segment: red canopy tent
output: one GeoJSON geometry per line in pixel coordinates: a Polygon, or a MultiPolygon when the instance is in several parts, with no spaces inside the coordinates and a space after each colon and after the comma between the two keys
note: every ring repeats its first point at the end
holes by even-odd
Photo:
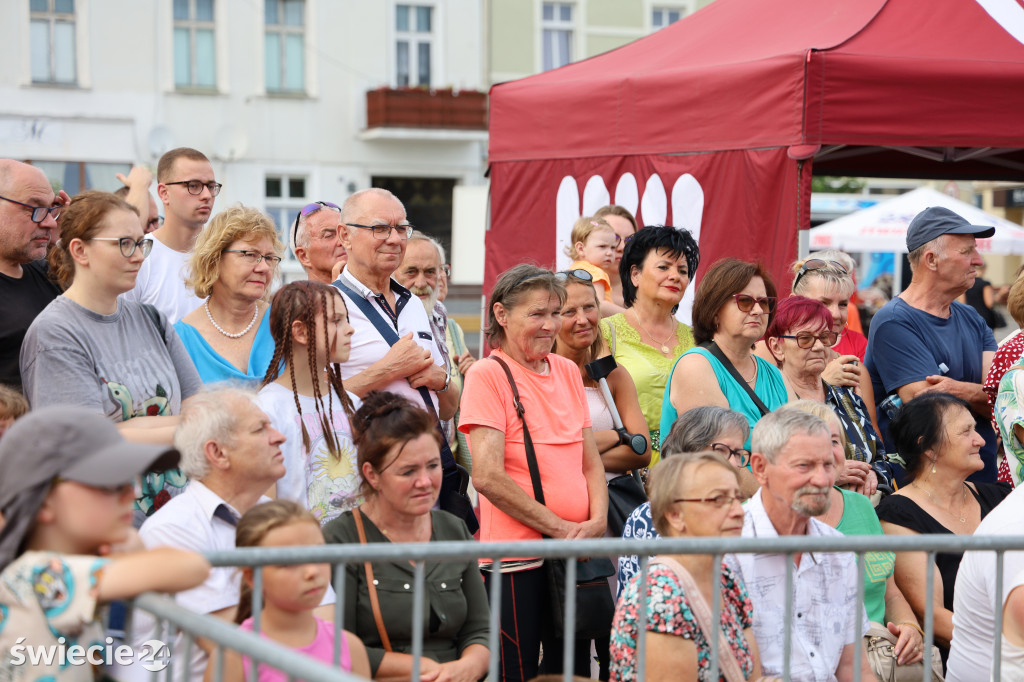
{"type": "Polygon", "coordinates": [[[1015,0],[950,0],[924,4],[913,0],[718,0],[667,28],[611,52],[549,72],[493,87],[490,101],[491,225],[486,238],[485,292],[502,271],[523,261],[555,264],[558,235],[567,235],[573,219],[611,200],[636,210],[641,223],[667,222],[699,233],[703,269],[726,255],[762,260],[776,275],[781,290],[789,287],[783,268],[797,253],[797,229],[809,228],[810,172],[827,175],[1020,180],[1024,175],[1024,8],[1015,0]]]}

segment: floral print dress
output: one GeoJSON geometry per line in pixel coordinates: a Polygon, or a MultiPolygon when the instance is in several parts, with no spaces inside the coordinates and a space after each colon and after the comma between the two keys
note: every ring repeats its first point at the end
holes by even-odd
{"type": "MultiPolygon", "coordinates": [[[[673,570],[666,566],[651,563],[648,575],[647,631],[675,635],[694,641],[698,652],[698,679],[702,682],[710,682],[710,643],[696,624],[693,612],[673,570]]],[[[720,622],[722,630],[745,677],[749,678],[753,671],[753,658],[743,631],[753,626],[752,606],[745,587],[733,571],[723,562],[721,575],[722,607],[720,622]]],[[[637,629],[639,618],[639,574],[631,579],[622,594],[617,606],[611,636],[611,679],[620,682],[634,682],[637,678],[636,663],[637,629]]],[[[719,680],[724,682],[725,678],[720,675],[719,680]]]]}

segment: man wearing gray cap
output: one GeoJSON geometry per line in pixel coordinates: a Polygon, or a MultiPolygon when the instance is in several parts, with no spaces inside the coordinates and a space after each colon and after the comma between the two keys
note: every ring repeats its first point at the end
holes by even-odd
{"type": "Polygon", "coordinates": [[[194,587],[208,577],[209,563],[199,554],[170,548],[148,551],[130,551],[143,549],[132,526],[132,506],[139,477],[149,469],[165,469],[177,465],[178,453],[165,447],[126,442],[112,422],[83,408],[64,406],[37,409],[16,422],[0,440],[0,511],[4,517],[0,539],[0,679],[93,679],[91,665],[85,662],[73,663],[70,652],[77,644],[94,660],[104,660],[103,649],[104,633],[98,609],[103,602],[130,598],[147,591],[173,592],[194,587]],[[26,651],[56,652],[58,648],[66,650],[68,665],[61,665],[59,658],[27,660],[26,651]]]}
{"type": "MultiPolygon", "coordinates": [[[[927,391],[954,394],[970,403],[977,421],[976,429],[986,442],[980,453],[986,467],[968,480],[994,482],[996,478],[996,437],[990,422],[991,414],[981,384],[987,373],[997,346],[992,332],[974,309],[955,300],[972,285],[983,262],[977,250],[976,237],[992,237],[995,227],[973,225],[945,207],[929,207],[911,221],[906,237],[913,280],[908,288],[883,307],[872,319],[865,363],[871,376],[877,404],[879,425],[885,438],[887,451],[895,452],[888,432],[889,412],[882,406],[887,396],[895,395],[904,403],[927,391]]],[[[958,500],[962,492],[959,487],[951,493],[958,500]]]]}

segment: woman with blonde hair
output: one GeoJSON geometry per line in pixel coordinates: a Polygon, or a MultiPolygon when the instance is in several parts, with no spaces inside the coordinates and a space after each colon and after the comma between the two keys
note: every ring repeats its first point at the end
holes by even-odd
{"type": "Polygon", "coordinates": [[[268,302],[276,267],[280,262],[283,248],[272,220],[257,209],[239,205],[227,209],[216,215],[198,236],[185,283],[205,302],[174,325],[205,384],[229,379],[253,384],[265,375],[274,351],[274,342],[269,328],[268,302]]]}

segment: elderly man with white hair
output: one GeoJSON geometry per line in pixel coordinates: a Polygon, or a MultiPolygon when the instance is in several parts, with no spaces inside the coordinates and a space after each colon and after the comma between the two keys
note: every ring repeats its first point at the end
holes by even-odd
{"type": "MultiPolygon", "coordinates": [[[[264,495],[285,472],[281,446],[285,439],[258,405],[255,393],[237,388],[221,388],[196,394],[182,410],[174,442],[181,455],[180,466],[190,481],[184,491],[170,500],[145,521],[138,533],[147,548],[166,546],[202,552],[233,549],[235,545],[235,527],[241,515],[259,503],[269,499],[264,495]]],[[[197,613],[212,615],[233,622],[239,595],[240,573],[232,567],[213,568],[208,579],[201,586],[176,594],[176,602],[197,613]]],[[[209,652],[204,650],[201,645],[193,648],[190,679],[202,679],[209,652]]],[[[134,640],[137,646],[151,638],[150,622],[136,623],[134,640]]],[[[175,651],[184,651],[181,642],[175,651]]]]}
{"type": "MultiPolygon", "coordinates": [[[[785,623],[786,554],[738,554],[735,559],[754,606],[754,630],[765,676],[782,676],[785,631],[791,631],[790,670],[788,679],[798,682],[853,681],[854,656],[862,656],[861,682],[870,682],[875,679],[855,630],[859,618],[862,635],[869,627],[864,606],[857,598],[859,574],[853,553],[812,552],[794,555],[792,623],[785,623]]],[[[753,430],[751,469],[761,487],[746,504],[743,537],[775,538],[786,535],[805,535],[813,537],[842,536],[839,532],[814,518],[828,511],[835,474],[829,427],[820,418],[785,406],[761,418],[753,430]]]]}

